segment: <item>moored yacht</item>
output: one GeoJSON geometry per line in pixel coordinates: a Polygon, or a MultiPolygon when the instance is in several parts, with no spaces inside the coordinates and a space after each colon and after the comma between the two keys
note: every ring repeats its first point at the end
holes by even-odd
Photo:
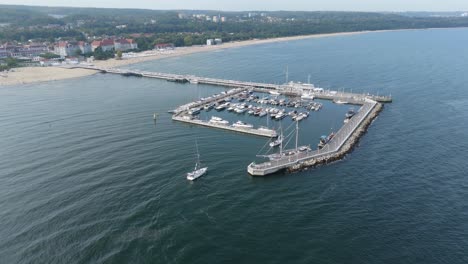
{"type": "Polygon", "coordinates": [[[248,124],[244,122],[240,121],[235,122],[232,126],[234,127],[241,128],[253,128],[253,125],[252,124],[248,124]]]}
{"type": "Polygon", "coordinates": [[[212,117],[209,122],[209,123],[216,124],[224,125],[228,125],[229,123],[228,121],[224,120],[223,119],[218,117],[212,116],[212,117]]]}

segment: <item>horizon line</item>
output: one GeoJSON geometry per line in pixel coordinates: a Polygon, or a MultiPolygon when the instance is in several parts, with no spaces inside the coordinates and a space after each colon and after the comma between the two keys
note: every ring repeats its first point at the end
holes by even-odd
{"type": "Polygon", "coordinates": [[[416,10],[411,11],[411,10],[400,11],[390,10],[370,10],[366,11],[362,10],[246,10],[228,10],[206,9],[155,9],[149,8],[127,7],[103,7],[81,6],[71,6],[49,5],[38,5],[16,4],[4,4],[0,3],[0,6],[21,7],[38,7],[61,8],[82,8],[97,9],[101,9],[138,10],[164,11],[196,11],[219,12],[233,13],[238,12],[345,12],[368,13],[445,13],[464,12],[468,12],[468,10],[451,10],[453,11],[444,10],[440,11],[416,10]]]}

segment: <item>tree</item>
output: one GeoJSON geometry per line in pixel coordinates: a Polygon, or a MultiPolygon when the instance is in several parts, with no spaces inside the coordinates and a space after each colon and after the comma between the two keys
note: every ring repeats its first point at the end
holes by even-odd
{"type": "Polygon", "coordinates": [[[120,60],[122,59],[122,52],[123,51],[119,50],[117,52],[117,59],[120,60]]]}
{"type": "Polygon", "coordinates": [[[74,53],[74,55],[78,57],[83,55],[83,53],[81,49],[77,49],[74,53]]]}
{"type": "Polygon", "coordinates": [[[4,61],[7,63],[7,67],[12,68],[16,67],[18,66],[18,62],[17,59],[13,58],[8,58],[4,61]]]}
{"type": "Polygon", "coordinates": [[[193,40],[191,36],[189,35],[190,36],[186,36],[184,39],[184,45],[187,46],[192,46],[193,44],[193,40]]]}

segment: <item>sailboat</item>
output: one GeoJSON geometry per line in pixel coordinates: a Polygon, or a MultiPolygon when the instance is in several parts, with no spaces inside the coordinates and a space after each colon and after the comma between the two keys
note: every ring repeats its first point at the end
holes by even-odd
{"type": "Polygon", "coordinates": [[[197,162],[196,160],[194,171],[187,173],[187,179],[191,181],[193,181],[202,176],[207,172],[208,167],[200,168],[201,167],[199,150],[198,149],[198,145],[196,141],[197,158],[197,162]]]}

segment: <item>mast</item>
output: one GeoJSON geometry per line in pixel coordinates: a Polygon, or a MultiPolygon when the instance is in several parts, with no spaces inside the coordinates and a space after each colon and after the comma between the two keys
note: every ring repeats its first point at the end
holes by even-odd
{"type": "Polygon", "coordinates": [[[269,122],[270,114],[271,113],[267,112],[267,128],[269,128],[269,122]]]}
{"type": "Polygon", "coordinates": [[[298,122],[296,119],[296,154],[298,150],[298,133],[299,129],[298,122]]]}
{"type": "Polygon", "coordinates": [[[196,140],[196,145],[197,157],[197,161],[195,166],[195,170],[197,170],[197,168],[200,162],[200,157],[199,152],[197,138],[196,140]]]}
{"type": "Polygon", "coordinates": [[[308,84],[310,84],[311,74],[309,74],[308,77],[308,84]]]}
{"type": "Polygon", "coordinates": [[[286,85],[288,83],[289,79],[289,71],[288,66],[287,64],[286,71],[286,85]]]}
{"type": "Polygon", "coordinates": [[[283,146],[283,132],[281,124],[281,121],[280,124],[280,157],[282,156],[283,146]]]}

